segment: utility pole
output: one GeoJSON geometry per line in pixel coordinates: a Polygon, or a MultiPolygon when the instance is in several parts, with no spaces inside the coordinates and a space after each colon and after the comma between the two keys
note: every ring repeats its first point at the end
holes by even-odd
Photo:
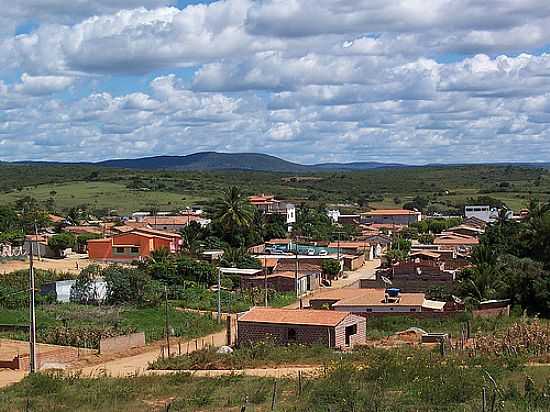
{"type": "Polygon", "coordinates": [[[220,323],[221,321],[221,270],[222,269],[218,268],[218,278],[217,285],[218,289],[217,298],[217,322],[220,323]]]}
{"type": "Polygon", "coordinates": [[[167,290],[167,286],[165,283],[164,287],[165,297],[165,334],[166,342],[168,353],[168,357],[170,357],[170,339],[168,313],[168,299],[167,290]]]}
{"type": "Polygon", "coordinates": [[[345,232],[339,231],[335,232],[334,233],[338,235],[337,242],[337,259],[339,266],[340,264],[339,268],[338,277],[339,277],[342,271],[342,267],[340,258],[341,254],[340,242],[341,240],[341,234],[345,232]]]}
{"type": "Polygon", "coordinates": [[[36,347],[36,328],[35,305],[35,285],[34,268],[33,255],[34,241],[31,237],[30,243],[29,264],[29,280],[30,290],[29,288],[30,296],[29,310],[30,324],[29,336],[30,354],[30,373],[35,373],[37,370],[36,347]]]}
{"type": "Polygon", "coordinates": [[[266,263],[267,258],[264,251],[264,282],[265,300],[265,307],[269,306],[268,305],[268,298],[267,279],[267,261],[266,263]]]}
{"type": "Polygon", "coordinates": [[[298,245],[296,242],[295,255],[295,281],[296,295],[298,299],[300,296],[299,280],[298,278],[299,266],[298,249],[298,245]]]}

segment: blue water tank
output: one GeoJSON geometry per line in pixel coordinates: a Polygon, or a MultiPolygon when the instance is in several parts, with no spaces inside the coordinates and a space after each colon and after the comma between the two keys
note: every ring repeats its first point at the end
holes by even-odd
{"type": "Polygon", "coordinates": [[[400,292],[400,289],[398,288],[388,288],[387,290],[386,288],[386,293],[387,293],[389,297],[398,297],[400,292]]]}

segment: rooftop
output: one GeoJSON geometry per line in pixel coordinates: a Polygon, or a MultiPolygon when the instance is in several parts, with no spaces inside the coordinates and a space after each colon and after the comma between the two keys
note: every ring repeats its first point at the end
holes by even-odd
{"type": "Polygon", "coordinates": [[[361,214],[364,215],[369,216],[386,215],[416,215],[420,214],[420,212],[403,209],[377,209],[379,210],[374,210],[367,212],[361,214]]]}
{"type": "Polygon", "coordinates": [[[386,294],[385,289],[358,289],[364,291],[364,292],[355,296],[342,299],[332,306],[338,307],[355,306],[420,306],[424,303],[425,297],[425,293],[399,293],[399,300],[390,300],[386,302],[385,298],[386,294]]]}
{"type": "Polygon", "coordinates": [[[342,322],[349,314],[348,312],[341,312],[322,310],[298,310],[286,309],[264,308],[254,307],[239,318],[238,322],[249,322],[279,324],[304,325],[321,326],[336,326],[342,322]]]}

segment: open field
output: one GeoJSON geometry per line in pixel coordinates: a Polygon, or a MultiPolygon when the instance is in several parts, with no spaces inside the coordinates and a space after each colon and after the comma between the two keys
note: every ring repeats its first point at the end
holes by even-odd
{"type": "Polygon", "coordinates": [[[110,182],[93,182],[80,181],[76,182],[40,185],[34,188],[27,187],[20,191],[0,194],[0,202],[11,203],[24,196],[31,196],[40,201],[44,202],[51,198],[55,199],[55,204],[64,209],[86,205],[93,210],[98,209],[114,210],[121,214],[139,210],[149,210],[153,208],[158,208],[162,210],[181,210],[202,200],[201,198],[192,196],[183,196],[177,193],[158,191],[142,191],[130,189],[122,184],[110,182]],[[54,191],[55,195],[50,194],[54,191]]]}
{"type": "Polygon", "coordinates": [[[227,376],[215,378],[195,378],[186,373],[125,378],[98,377],[93,379],[75,376],[41,374],[31,377],[0,392],[0,411],[28,410],[39,411],[57,410],[62,411],[120,411],[165,410],[169,404],[174,411],[236,411],[243,410],[270,411],[273,403],[277,411],[391,411],[481,411],[482,387],[486,387],[489,405],[494,395],[500,411],[520,411],[545,412],[549,388],[550,367],[546,366],[520,368],[512,370],[498,369],[482,360],[468,361],[460,367],[458,361],[448,358],[443,360],[426,352],[422,353],[403,351],[372,354],[374,359],[358,368],[344,361],[326,370],[318,378],[278,379],[266,378],[238,376],[227,376]],[[495,390],[487,376],[491,376],[497,385],[495,390]],[[412,355],[415,361],[410,361],[412,355]]]}
{"type": "MultiPolygon", "coordinates": [[[[117,335],[136,331],[145,333],[147,342],[163,339],[164,333],[164,307],[140,308],[129,306],[114,307],[106,306],[102,307],[70,304],[45,305],[38,305],[36,312],[37,326],[37,338],[38,342],[90,347],[96,347],[100,336],[117,335]]],[[[211,318],[188,312],[179,311],[169,306],[169,324],[174,330],[175,336],[186,338],[200,337],[219,330],[220,326],[211,318]]],[[[0,314],[0,324],[25,324],[29,321],[26,307],[21,309],[1,309],[0,314]]],[[[1,332],[0,336],[10,338],[27,339],[27,332],[1,332]]]]}
{"type": "Polygon", "coordinates": [[[210,172],[175,171],[148,171],[122,170],[84,166],[12,166],[0,166],[0,202],[12,203],[28,194],[44,202],[52,198],[54,208],[60,211],[85,204],[92,210],[116,210],[120,214],[140,209],[178,210],[194,204],[206,204],[218,196],[222,190],[231,185],[237,185],[247,193],[272,193],[279,197],[311,205],[342,203],[356,207],[367,204],[373,207],[398,207],[418,196],[427,197],[434,206],[441,209],[458,208],[468,199],[487,195],[502,201],[515,210],[525,207],[531,198],[550,199],[550,170],[534,168],[484,165],[379,169],[366,171],[326,172],[311,174],[298,174],[240,171],[210,172]]]}

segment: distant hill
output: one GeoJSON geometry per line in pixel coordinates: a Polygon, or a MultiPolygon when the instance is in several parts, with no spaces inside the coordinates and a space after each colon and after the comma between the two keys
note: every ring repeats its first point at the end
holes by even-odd
{"type": "MultiPolygon", "coordinates": [[[[68,162],[32,161],[6,162],[0,162],[0,165],[20,164],[29,165],[82,165],[117,168],[151,170],[186,170],[205,171],[238,170],[295,173],[310,173],[326,171],[356,171],[386,168],[397,168],[410,167],[410,165],[395,163],[365,162],[335,163],[324,163],[309,165],[305,165],[284,160],[278,157],[259,153],[232,153],[202,152],[189,155],[179,156],[159,156],[130,159],[116,159],[103,161],[95,163],[87,162],[72,163],[68,162]]],[[[496,166],[517,166],[550,168],[550,163],[492,163],[496,166]]],[[[431,167],[441,167],[462,166],[466,164],[430,164],[424,165],[431,167]]]]}
{"type": "Polygon", "coordinates": [[[363,170],[384,167],[394,167],[398,165],[371,162],[359,163],[331,163],[312,165],[304,165],[287,161],[271,155],[252,153],[229,153],[204,152],[183,156],[159,156],[134,159],[127,159],[109,160],[97,163],[96,166],[136,169],[202,170],[247,170],[281,172],[311,172],[327,170],[363,170]]]}

